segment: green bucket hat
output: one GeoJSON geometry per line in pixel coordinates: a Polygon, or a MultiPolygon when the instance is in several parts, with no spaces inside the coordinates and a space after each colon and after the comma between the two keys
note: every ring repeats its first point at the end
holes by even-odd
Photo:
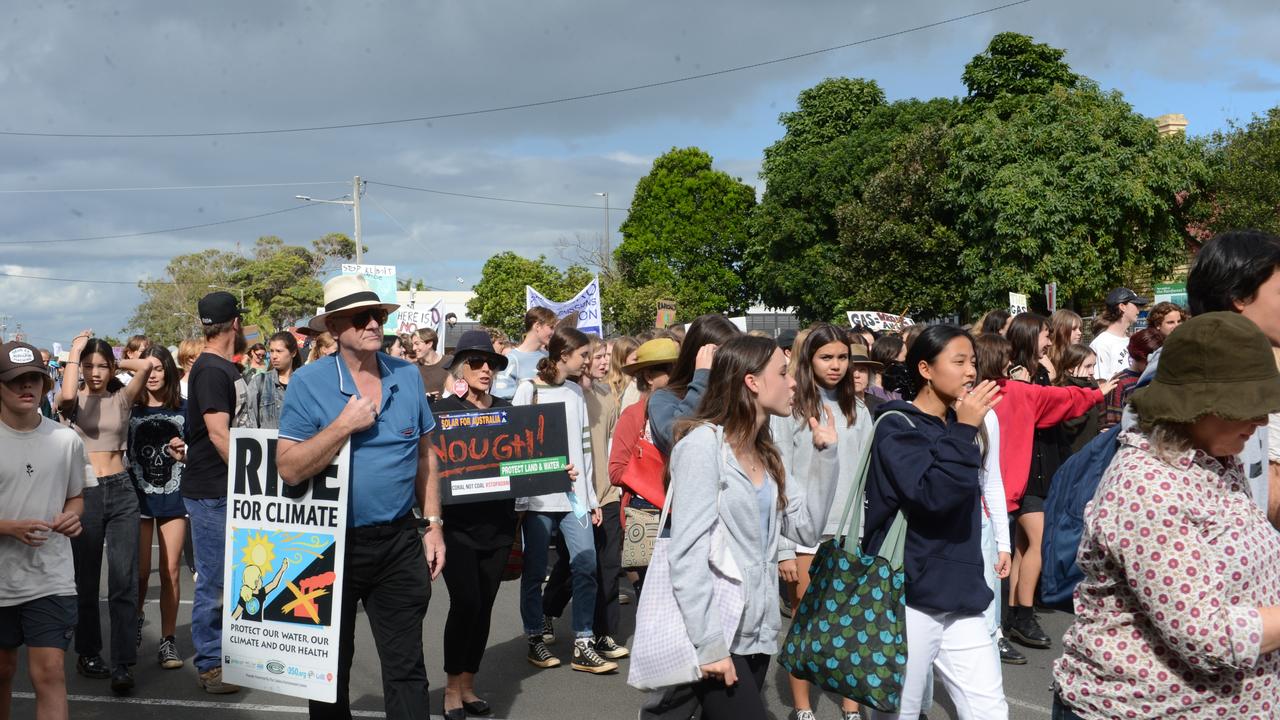
{"type": "Polygon", "coordinates": [[[1162,346],[1154,380],[1150,384],[1134,393],[1132,401],[1135,410],[1145,422],[1166,422],[1189,423],[1209,414],[1232,420],[1248,420],[1263,417],[1280,410],[1280,374],[1268,339],[1254,323],[1241,315],[1230,312],[1213,312],[1194,317],[1174,330],[1162,346]]]}

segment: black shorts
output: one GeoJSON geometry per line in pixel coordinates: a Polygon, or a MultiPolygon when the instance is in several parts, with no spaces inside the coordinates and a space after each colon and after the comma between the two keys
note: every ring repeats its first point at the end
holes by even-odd
{"type": "Polygon", "coordinates": [[[75,596],[45,596],[18,605],[0,607],[0,649],[12,650],[22,645],[30,647],[55,648],[67,651],[77,623],[77,600],[75,596]]]}
{"type": "Polygon", "coordinates": [[[1025,495],[1022,499],[1019,507],[1014,516],[1025,514],[1042,513],[1045,511],[1045,498],[1033,495],[1025,495]]]}

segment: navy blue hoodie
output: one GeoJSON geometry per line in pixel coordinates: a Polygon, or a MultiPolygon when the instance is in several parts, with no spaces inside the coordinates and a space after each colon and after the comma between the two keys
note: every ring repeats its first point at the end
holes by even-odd
{"type": "Polygon", "coordinates": [[[913,427],[901,416],[887,417],[876,429],[866,487],[864,551],[877,551],[898,509],[903,510],[908,526],[904,555],[907,604],[926,613],[953,612],[970,615],[983,613],[994,597],[985,581],[981,543],[981,451],[976,441],[979,429],[956,421],[954,412],[948,408],[946,423],[904,401],[890,401],[877,408],[876,416],[895,409],[909,416],[913,427]]]}

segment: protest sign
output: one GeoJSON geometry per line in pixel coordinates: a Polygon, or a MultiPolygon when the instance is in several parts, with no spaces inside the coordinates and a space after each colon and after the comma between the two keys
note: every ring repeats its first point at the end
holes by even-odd
{"type": "Polygon", "coordinates": [[[231,430],[227,494],[227,526],[222,627],[223,679],[228,682],[296,697],[334,703],[336,696],[344,552],[350,463],[349,444],[345,445],[332,464],[312,479],[295,486],[286,485],[275,472],[277,430],[237,429],[231,430]]]}
{"type": "MultiPolygon", "coordinates": [[[[341,272],[345,275],[363,275],[371,288],[383,303],[397,304],[396,266],[390,265],[341,264],[341,272]]],[[[384,325],[384,334],[396,334],[398,326],[398,312],[392,312],[384,325]]]]}
{"type": "Polygon", "coordinates": [[[1170,302],[1185,308],[1188,305],[1186,283],[1184,279],[1184,281],[1165,283],[1159,283],[1154,286],[1153,298],[1155,303],[1166,302],[1170,302]]]}
{"type": "Polygon", "coordinates": [[[544,307],[553,311],[558,319],[574,313],[578,313],[577,328],[585,333],[593,333],[603,338],[602,325],[601,298],[598,278],[595,278],[571,299],[562,303],[553,302],[544,296],[531,286],[526,286],[526,310],[536,306],[544,307]]]}
{"type": "Polygon", "coordinates": [[[677,304],[675,300],[667,299],[661,299],[657,301],[655,327],[660,329],[669,327],[674,324],[677,311],[677,304]]]}
{"type": "Polygon", "coordinates": [[[1050,282],[1045,285],[1045,294],[1047,307],[1050,313],[1057,311],[1057,289],[1058,287],[1056,282],[1050,282]]]}
{"type": "Polygon", "coordinates": [[[439,299],[428,308],[420,309],[410,305],[401,307],[398,311],[398,326],[395,332],[399,334],[411,334],[420,329],[429,328],[434,329],[438,336],[437,348],[442,349],[446,347],[446,337],[447,325],[445,321],[445,308],[443,299],[439,299]]]}
{"type": "Polygon", "coordinates": [[[847,311],[848,321],[851,327],[860,325],[868,328],[876,332],[897,332],[910,325],[914,325],[914,321],[905,316],[873,311],[847,311]]]}
{"type": "Polygon", "coordinates": [[[1025,294],[1009,292],[1009,311],[1011,315],[1019,315],[1017,314],[1028,312],[1029,304],[1028,296],[1025,294]]]}
{"type": "Polygon", "coordinates": [[[479,410],[436,413],[437,431],[431,436],[432,446],[438,458],[442,501],[446,505],[540,495],[569,491],[567,422],[563,403],[548,403],[479,410]]]}

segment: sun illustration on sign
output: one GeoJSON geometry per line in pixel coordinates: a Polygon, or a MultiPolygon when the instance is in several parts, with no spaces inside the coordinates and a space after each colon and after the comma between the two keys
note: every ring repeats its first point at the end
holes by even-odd
{"type": "Polygon", "coordinates": [[[268,539],[266,534],[261,533],[248,535],[241,564],[256,566],[265,573],[270,569],[275,558],[274,546],[268,539]]]}

